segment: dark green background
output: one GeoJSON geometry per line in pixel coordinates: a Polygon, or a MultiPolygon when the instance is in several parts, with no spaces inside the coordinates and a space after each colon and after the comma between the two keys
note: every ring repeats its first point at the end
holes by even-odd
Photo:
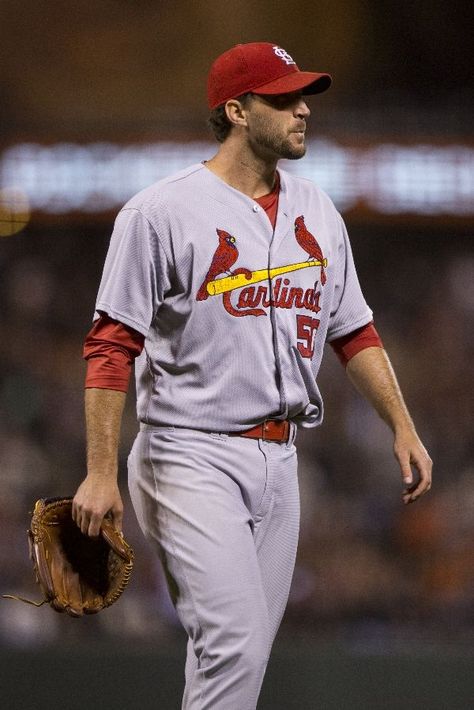
{"type": "MultiPolygon", "coordinates": [[[[461,648],[414,647],[401,652],[384,655],[351,651],[334,645],[290,644],[286,642],[276,648],[268,669],[258,710],[309,710],[317,707],[323,710],[408,710],[415,708],[430,710],[467,710],[474,706],[474,655],[461,648]]],[[[2,675],[1,687],[2,707],[12,710],[46,709],[82,710],[86,708],[141,710],[173,710],[179,708],[182,688],[182,649],[172,644],[169,652],[139,645],[134,649],[127,643],[127,649],[111,645],[53,649],[49,647],[29,652],[6,650],[0,652],[2,675]]]]}

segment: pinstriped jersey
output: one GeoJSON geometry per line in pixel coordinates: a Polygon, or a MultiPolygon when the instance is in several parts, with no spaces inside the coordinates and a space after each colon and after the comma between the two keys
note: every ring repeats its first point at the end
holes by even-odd
{"type": "Polygon", "coordinates": [[[309,181],[279,170],[280,188],[278,211],[274,230],[264,211],[255,201],[225,183],[202,164],[197,164],[136,194],[117,215],[97,298],[95,318],[101,311],[145,335],[145,348],[135,363],[138,419],[147,424],[194,428],[219,432],[243,431],[269,418],[291,418],[302,426],[316,426],[323,418],[323,402],[316,382],[325,342],[343,336],[372,321],[372,313],[362,295],[344,222],[327,195],[309,181]]]}

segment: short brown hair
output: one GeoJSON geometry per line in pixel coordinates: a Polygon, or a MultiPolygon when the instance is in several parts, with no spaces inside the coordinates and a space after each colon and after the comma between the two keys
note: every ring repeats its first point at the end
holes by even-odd
{"type": "MultiPolygon", "coordinates": [[[[224,103],[211,111],[207,123],[218,142],[223,143],[229,135],[232,128],[232,125],[227,117],[224,103]]],[[[252,95],[251,93],[247,93],[235,98],[244,105],[252,95]]]]}

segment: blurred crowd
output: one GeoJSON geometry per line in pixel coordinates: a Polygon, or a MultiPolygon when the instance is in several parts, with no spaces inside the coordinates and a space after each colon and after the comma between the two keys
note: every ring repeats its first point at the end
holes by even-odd
{"type": "MultiPolygon", "coordinates": [[[[298,433],[302,506],[301,539],[293,586],[281,634],[309,633],[317,637],[359,639],[434,638],[455,642],[474,639],[474,437],[472,431],[474,391],[474,248],[467,235],[431,230],[349,227],[361,281],[421,436],[434,461],[434,487],[428,496],[407,508],[402,505],[400,473],[392,453],[392,437],[390,432],[353,389],[329,347],[319,382],[325,401],[326,415],[323,427],[298,433]]],[[[91,224],[65,227],[32,225],[19,234],[0,241],[0,473],[3,487],[0,499],[0,567],[1,593],[21,594],[35,599],[39,596],[28,555],[26,531],[35,498],[73,494],[85,472],[82,342],[90,324],[110,227],[91,224]]],[[[39,609],[8,600],[0,600],[0,639],[3,644],[21,646],[79,638],[96,628],[102,634],[152,642],[180,633],[161,570],[139,531],[126,490],[126,459],[136,431],[134,392],[131,386],[124,419],[120,455],[120,480],[126,506],[124,529],[137,557],[130,587],[115,607],[85,622],[73,622],[45,608],[39,609]]]]}

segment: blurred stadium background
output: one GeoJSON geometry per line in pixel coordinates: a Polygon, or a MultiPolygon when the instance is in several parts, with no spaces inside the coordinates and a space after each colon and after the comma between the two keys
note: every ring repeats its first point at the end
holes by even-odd
{"type": "MultiPolygon", "coordinates": [[[[116,210],[138,189],[185,165],[210,157],[216,148],[206,128],[205,79],[211,60],[239,41],[274,40],[294,55],[300,67],[329,71],[335,81],[329,93],[312,99],[308,156],[284,167],[314,180],[330,194],[347,222],[362,283],[419,430],[435,462],[435,485],[429,496],[407,510],[400,503],[399,473],[391,452],[391,435],[350,387],[330,348],[319,380],[327,408],[323,428],[299,434],[303,511],[300,549],[291,598],[265,682],[261,708],[283,708],[418,708],[451,710],[474,707],[474,374],[474,163],[472,71],[472,4],[467,2],[364,0],[305,2],[124,1],[2,0],[0,7],[0,330],[0,458],[1,592],[36,596],[26,545],[27,514],[37,496],[72,494],[84,474],[83,377],[82,342],[90,324],[100,274],[116,210]]],[[[1,698],[7,708],[105,707],[173,710],[180,702],[184,641],[166,593],[161,571],[140,535],[127,499],[125,531],[136,550],[137,563],[130,589],[115,608],[80,622],[13,602],[0,602],[1,698]]],[[[126,487],[126,459],[135,431],[134,395],[131,389],[124,422],[121,452],[121,483],[126,487]]]]}

